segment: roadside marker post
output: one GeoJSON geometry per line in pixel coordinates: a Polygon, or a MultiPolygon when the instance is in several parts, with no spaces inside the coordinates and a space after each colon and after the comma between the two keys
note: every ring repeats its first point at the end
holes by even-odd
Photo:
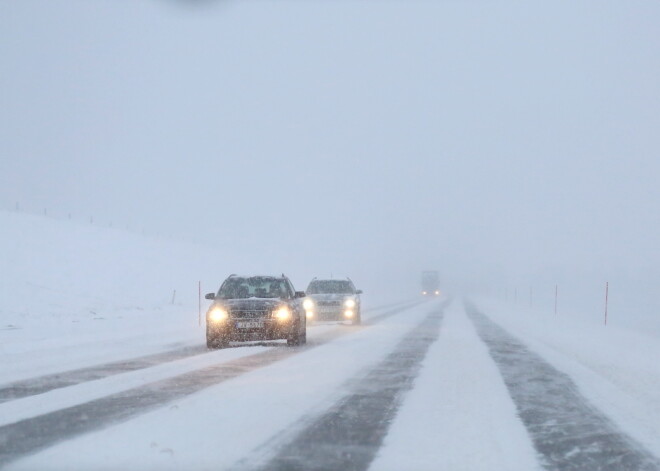
{"type": "Polygon", "coordinates": [[[609,286],[609,282],[606,282],[605,293],[605,308],[604,325],[607,325],[608,315],[608,300],[609,286]]]}
{"type": "Polygon", "coordinates": [[[201,281],[199,281],[198,284],[198,326],[201,326],[201,281]]]}

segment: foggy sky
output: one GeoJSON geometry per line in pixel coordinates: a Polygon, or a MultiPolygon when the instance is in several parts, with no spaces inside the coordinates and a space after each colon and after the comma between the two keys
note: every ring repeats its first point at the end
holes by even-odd
{"type": "Polygon", "coordinates": [[[438,268],[446,278],[546,277],[569,273],[658,273],[660,126],[660,3],[648,1],[458,2],[283,1],[191,2],[188,8],[175,1],[38,1],[0,2],[0,207],[12,210],[18,201],[22,210],[88,217],[145,232],[198,241],[245,255],[245,266],[228,272],[261,269],[278,272],[291,266],[303,276],[342,273],[362,280],[388,273],[408,273],[415,279],[421,269],[438,268]]]}

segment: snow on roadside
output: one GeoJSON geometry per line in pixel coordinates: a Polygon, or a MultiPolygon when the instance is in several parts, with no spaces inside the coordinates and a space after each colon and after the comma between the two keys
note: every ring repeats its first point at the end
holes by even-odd
{"type": "Polygon", "coordinates": [[[509,470],[529,471],[541,468],[535,458],[536,454],[526,430],[519,418],[498,369],[465,313],[460,301],[455,301],[446,312],[439,340],[431,347],[412,390],[408,394],[370,470],[381,471],[412,469],[419,471],[476,471],[509,470]]]}
{"type": "Polygon", "coordinates": [[[605,326],[587,323],[566,316],[550,314],[546,312],[512,307],[492,299],[478,299],[474,304],[485,314],[523,342],[559,370],[569,375],[589,401],[613,420],[622,430],[645,446],[656,456],[660,456],[660,346],[660,339],[641,332],[612,325],[605,326]]]}
{"type": "Polygon", "coordinates": [[[209,257],[209,249],[199,246],[143,236],[116,229],[112,229],[24,214],[0,212],[0,263],[0,365],[0,383],[152,353],[201,342],[203,338],[203,327],[198,326],[197,297],[197,280],[212,279],[209,257]],[[175,289],[177,294],[172,304],[175,289]]]}

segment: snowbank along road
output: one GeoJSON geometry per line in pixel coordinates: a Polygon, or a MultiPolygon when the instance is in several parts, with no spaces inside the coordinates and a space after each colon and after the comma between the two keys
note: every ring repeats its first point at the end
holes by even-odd
{"type": "Polygon", "coordinates": [[[28,379],[0,385],[0,467],[13,470],[116,469],[340,470],[536,470],[660,470],[660,461],[585,398],[572,380],[487,317],[478,307],[444,300],[406,302],[365,312],[363,327],[331,324],[309,326],[308,346],[289,348],[281,342],[260,342],[212,352],[195,345],[28,379]]]}

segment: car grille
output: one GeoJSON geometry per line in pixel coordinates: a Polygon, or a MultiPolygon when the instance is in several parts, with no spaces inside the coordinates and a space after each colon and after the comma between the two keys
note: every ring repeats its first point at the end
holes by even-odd
{"type": "Polygon", "coordinates": [[[318,301],[317,304],[319,306],[323,306],[336,307],[341,306],[341,301],[337,300],[338,301],[318,301]]]}
{"type": "Polygon", "coordinates": [[[266,318],[269,311],[264,310],[240,310],[231,312],[231,317],[237,319],[249,319],[266,318]]]}

